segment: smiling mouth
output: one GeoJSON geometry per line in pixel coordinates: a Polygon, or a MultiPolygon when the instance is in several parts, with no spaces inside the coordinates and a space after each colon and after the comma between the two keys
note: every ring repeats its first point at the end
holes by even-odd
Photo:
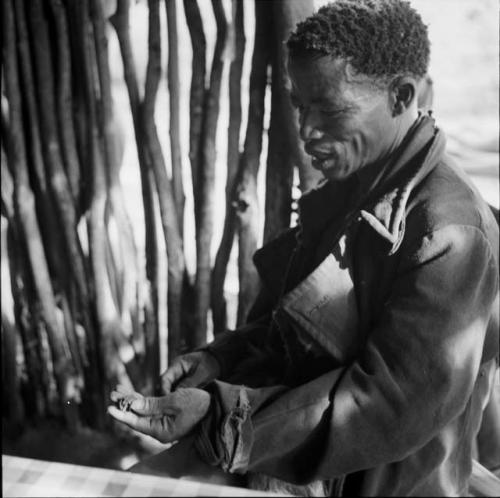
{"type": "Polygon", "coordinates": [[[336,155],[329,151],[324,151],[316,149],[306,144],[305,149],[306,153],[311,156],[312,160],[312,165],[315,169],[322,170],[333,166],[336,160],[336,155]]]}
{"type": "Polygon", "coordinates": [[[334,166],[337,158],[335,154],[329,154],[323,153],[316,151],[308,152],[312,159],[312,165],[315,169],[322,170],[330,168],[334,166]]]}
{"type": "Polygon", "coordinates": [[[324,158],[319,158],[315,156],[312,156],[312,165],[315,169],[320,170],[324,170],[333,167],[335,163],[335,159],[333,156],[329,156],[324,158]]]}

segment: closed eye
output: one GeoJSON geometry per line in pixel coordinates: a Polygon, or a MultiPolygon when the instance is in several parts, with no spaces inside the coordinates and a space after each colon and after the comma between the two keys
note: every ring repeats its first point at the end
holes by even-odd
{"type": "Polygon", "coordinates": [[[344,111],[344,109],[322,109],[321,112],[323,115],[328,116],[334,116],[342,114],[344,111]]]}

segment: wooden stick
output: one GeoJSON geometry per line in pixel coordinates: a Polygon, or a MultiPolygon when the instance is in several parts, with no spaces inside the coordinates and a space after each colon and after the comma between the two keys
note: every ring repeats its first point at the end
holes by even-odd
{"type": "Polygon", "coordinates": [[[4,135],[2,132],[1,155],[1,184],[0,182],[1,190],[1,214],[6,218],[9,223],[12,223],[14,218],[14,210],[13,199],[14,187],[11,173],[7,165],[7,160],[4,148],[4,135]]]}
{"type": "Polygon", "coordinates": [[[142,107],[145,136],[151,155],[160,208],[160,213],[167,253],[168,267],[167,311],[168,321],[168,355],[169,361],[178,356],[182,348],[181,341],[182,337],[181,322],[182,291],[183,277],[185,267],[182,241],[171,184],[166,171],[164,159],[157,133],[154,118],[154,110],[161,72],[161,43],[159,9],[159,0],[149,0],[149,33],[148,40],[149,54],[146,77],[144,102],[142,107]]]}
{"type": "Polygon", "coordinates": [[[25,1],[15,1],[14,10],[17,32],[20,76],[22,93],[26,108],[27,135],[29,139],[29,156],[31,160],[28,165],[32,166],[30,174],[35,196],[37,210],[40,214],[39,219],[40,227],[50,272],[62,287],[66,287],[71,273],[65,255],[62,227],[56,212],[55,207],[49,187],[46,180],[46,170],[43,157],[40,133],[40,121],[33,78],[32,53],[29,43],[28,31],[26,22],[25,1]]]}
{"type": "MultiPolygon", "coordinates": [[[[123,297],[123,277],[124,273],[121,269],[124,261],[120,261],[120,253],[116,254],[108,230],[104,230],[104,241],[106,266],[110,288],[117,314],[119,315],[122,322],[120,327],[123,327],[124,302],[123,297]]],[[[105,225],[107,226],[111,215],[109,207],[110,205],[109,198],[107,198],[105,213],[105,225]]],[[[130,334],[124,331],[125,334],[128,338],[130,334]]]]}
{"type": "Polygon", "coordinates": [[[57,113],[59,121],[59,128],[61,140],[61,144],[70,190],[76,204],[80,195],[80,166],[76,146],[76,142],[72,111],[71,68],[70,46],[68,32],[68,27],[66,11],[61,0],[50,0],[50,5],[55,23],[56,36],[58,40],[57,47],[58,56],[57,87],[57,113]]]}
{"type": "Polygon", "coordinates": [[[152,175],[151,155],[144,141],[141,116],[139,90],[132,47],[130,40],[129,19],[130,0],[117,0],[117,11],[110,19],[111,23],[115,29],[119,41],[123,64],[123,70],[131,109],[140,168],[142,194],[144,205],[144,216],[146,241],[146,273],[152,287],[152,295],[157,293],[156,277],[158,273],[156,230],[156,226],[154,205],[152,175]],[[151,180],[149,177],[151,172],[151,180]]]}
{"type": "Polygon", "coordinates": [[[2,288],[2,313],[8,312],[9,307],[6,302],[7,296],[11,295],[14,302],[13,307],[14,318],[7,317],[20,334],[23,350],[23,358],[28,379],[24,399],[30,413],[36,417],[45,417],[48,400],[48,367],[41,357],[41,345],[36,333],[36,318],[34,314],[41,320],[36,301],[36,294],[33,288],[33,280],[29,272],[30,265],[24,242],[22,237],[14,206],[14,185],[8,165],[8,160],[4,150],[4,145],[9,136],[8,118],[2,114],[2,141],[1,145],[2,161],[2,206],[7,206],[4,211],[7,219],[7,226],[6,233],[2,232],[2,255],[1,259],[2,273],[8,272],[9,277],[4,280],[10,280],[10,294],[7,289],[2,288]]]}
{"type": "Polygon", "coordinates": [[[287,88],[287,75],[286,64],[287,56],[285,42],[290,32],[298,22],[304,19],[313,12],[314,6],[312,0],[278,0],[273,3],[273,17],[275,25],[275,37],[274,42],[271,117],[266,175],[266,189],[264,242],[273,238],[281,231],[290,226],[292,191],[294,168],[298,168],[301,191],[307,190],[317,184],[323,176],[311,167],[309,157],[305,154],[299,137],[297,112],[292,107],[287,88]]]}
{"type": "Polygon", "coordinates": [[[211,276],[211,244],[213,232],[213,214],[215,175],[215,146],[217,125],[219,113],[222,74],[224,65],[223,55],[226,42],[227,26],[222,0],[211,0],[217,26],[217,35],[210,78],[210,85],[206,94],[201,144],[202,150],[197,193],[199,197],[197,231],[196,235],[197,259],[195,287],[195,333],[191,347],[197,347],[206,342],[207,322],[207,314],[210,306],[211,276]]]}
{"type": "MultiPolygon", "coordinates": [[[[87,318],[83,319],[79,318],[82,314],[78,307],[78,301],[77,290],[73,284],[68,295],[68,303],[70,310],[70,314],[73,318],[73,326],[78,348],[79,356],[84,373],[88,374],[88,370],[96,363],[88,357],[92,354],[97,354],[95,345],[90,346],[88,336],[90,336],[81,323],[86,323],[90,320],[87,318]]],[[[98,376],[96,372],[90,382],[86,381],[91,385],[87,386],[89,390],[95,389],[93,383],[98,376]]]]}
{"type": "Polygon", "coordinates": [[[90,152],[87,145],[87,134],[86,111],[85,112],[84,66],[82,50],[80,50],[80,37],[81,27],[77,12],[77,2],[74,0],[63,0],[65,3],[68,25],[68,35],[70,43],[70,47],[72,78],[72,90],[73,118],[77,152],[79,162],[81,167],[80,172],[80,194],[76,204],[77,215],[80,216],[87,211],[90,203],[89,197],[91,192],[92,183],[91,172],[90,168],[84,167],[90,162],[90,152]]]}
{"type": "MultiPolygon", "coordinates": [[[[100,137],[97,122],[95,88],[94,88],[96,65],[92,27],[89,17],[88,6],[88,1],[79,0],[79,13],[82,30],[82,42],[85,80],[89,149],[92,155],[91,166],[93,170],[93,180],[92,199],[88,221],[90,255],[93,278],[95,282],[96,312],[100,335],[100,352],[108,385],[103,386],[106,392],[113,384],[121,383],[131,388],[132,384],[120,363],[121,358],[116,355],[116,344],[123,346],[124,341],[119,318],[112,294],[106,261],[106,242],[105,211],[107,191],[107,177],[100,148],[100,137]]],[[[131,345],[127,350],[126,346],[121,353],[130,356],[131,345]]]]}
{"type": "Polygon", "coordinates": [[[36,87],[38,91],[38,101],[40,105],[41,133],[43,141],[43,150],[50,179],[50,185],[56,201],[56,208],[62,223],[68,257],[72,264],[71,269],[84,303],[89,301],[86,275],[79,238],[76,229],[78,220],[67,176],[63,166],[56,117],[55,93],[50,46],[48,36],[47,22],[44,16],[41,0],[33,0],[29,2],[30,8],[29,18],[32,32],[37,43],[33,43],[36,79],[36,87]]]}
{"type": "Polygon", "coordinates": [[[19,394],[21,389],[20,377],[18,373],[17,364],[17,341],[18,331],[13,321],[9,320],[4,311],[4,304],[2,301],[1,329],[2,345],[2,364],[3,392],[4,408],[7,415],[7,420],[11,423],[13,427],[20,429],[23,425],[25,421],[25,409],[19,394]]]}
{"type": "Polygon", "coordinates": [[[180,143],[180,86],[179,67],[178,44],[177,19],[177,0],[166,0],[165,4],[166,6],[168,37],[168,54],[167,75],[169,94],[170,126],[169,132],[170,136],[171,161],[172,175],[172,188],[181,236],[183,235],[184,208],[185,198],[182,176],[182,159],[180,143]]]}
{"type": "Polygon", "coordinates": [[[259,282],[258,275],[253,264],[252,258],[259,242],[258,211],[257,192],[256,188],[260,157],[262,146],[262,140],[268,65],[271,59],[272,27],[272,3],[262,0],[256,0],[255,5],[256,28],[250,80],[250,97],[248,111],[248,121],[243,155],[240,162],[237,181],[233,200],[237,215],[238,223],[239,251],[238,263],[240,288],[238,302],[237,325],[243,323],[257,293],[259,282]]]}
{"type": "Polygon", "coordinates": [[[231,195],[235,178],[237,173],[240,153],[240,134],[242,110],[241,101],[241,81],[246,41],[244,27],[244,2],[236,0],[232,0],[234,47],[234,53],[230,68],[229,81],[230,112],[228,130],[228,173],[226,185],[226,195],[231,195]]]}
{"type": "MultiPolygon", "coordinates": [[[[11,281],[7,244],[7,232],[13,219],[10,214],[6,221],[1,219],[0,260],[2,289],[1,296],[1,316],[2,360],[3,398],[4,402],[3,406],[8,420],[17,428],[21,428],[24,423],[25,413],[23,402],[20,396],[21,384],[20,369],[17,365],[18,361],[17,344],[20,334],[15,322],[14,302],[12,292],[5,283],[11,281]]],[[[3,184],[10,175],[6,162],[2,143],[1,151],[2,155],[2,200],[5,192],[3,184]],[[9,176],[4,176],[5,171],[9,176]]],[[[11,195],[13,187],[12,182],[9,189],[11,195]]],[[[12,204],[12,198],[9,203],[12,204]]]]}
{"type": "Polygon", "coordinates": [[[290,142],[284,130],[287,125],[284,116],[282,99],[280,93],[280,76],[277,70],[278,58],[274,53],[273,65],[271,111],[266,178],[265,222],[264,227],[264,242],[268,241],[273,238],[281,231],[290,226],[292,195],[293,171],[294,165],[290,153],[290,142]]]}
{"type": "Polygon", "coordinates": [[[68,345],[70,350],[79,384],[80,390],[83,390],[85,386],[84,377],[84,370],[82,358],[82,354],[76,332],[75,316],[70,307],[68,298],[65,294],[61,294],[61,305],[64,321],[64,327],[68,341],[68,345]]]}
{"type": "Polygon", "coordinates": [[[23,347],[24,362],[26,367],[27,379],[24,400],[30,412],[36,418],[46,416],[48,401],[48,385],[49,381],[48,366],[42,359],[41,345],[36,333],[35,317],[32,312],[36,310],[36,297],[32,278],[29,271],[30,264],[25,244],[14,220],[8,227],[7,234],[7,251],[12,295],[14,302],[15,323],[20,333],[23,347]]]}
{"type": "Polygon", "coordinates": [[[158,312],[159,308],[158,297],[158,250],[154,192],[155,188],[151,154],[146,144],[143,127],[141,105],[136,71],[130,37],[129,18],[130,0],[117,0],[117,8],[115,13],[110,19],[118,38],[123,64],[124,75],[127,88],[132,115],[140,169],[145,226],[146,278],[146,295],[142,298],[141,284],[138,288],[139,302],[144,301],[144,332],[146,348],[145,361],[145,377],[149,378],[151,385],[157,381],[158,364],[156,359],[159,353],[158,341],[159,336],[158,323],[158,312]]]}
{"type": "MultiPolygon", "coordinates": [[[[108,196],[120,236],[120,248],[123,255],[123,261],[119,271],[124,279],[119,291],[123,294],[118,304],[122,317],[122,327],[131,323],[130,318],[126,318],[125,314],[135,313],[136,302],[135,297],[137,283],[139,279],[138,256],[131,223],[125,206],[125,202],[120,182],[120,162],[117,147],[117,124],[114,118],[108,48],[102,0],[92,0],[90,12],[94,29],[95,48],[101,96],[99,101],[100,113],[99,127],[101,135],[104,139],[104,146],[107,178],[108,196]]],[[[134,329],[137,334],[139,329],[134,329]]]]}
{"type": "Polygon", "coordinates": [[[206,50],[206,41],[204,33],[202,20],[198,5],[196,0],[184,0],[184,10],[187,24],[191,38],[192,48],[192,75],[190,93],[190,122],[189,155],[191,167],[193,192],[195,213],[195,223],[198,227],[199,209],[199,199],[198,190],[201,148],[205,92],[206,50]]]}
{"type": "Polygon", "coordinates": [[[315,186],[323,177],[322,173],[314,169],[311,164],[311,158],[304,151],[302,142],[299,135],[297,110],[292,106],[288,88],[288,74],[286,66],[288,58],[286,42],[290,33],[295,27],[298,22],[302,21],[314,12],[314,0],[275,0],[273,4],[274,33],[275,37],[274,44],[276,52],[275,65],[272,70],[278,71],[277,89],[281,100],[280,108],[283,115],[281,133],[287,137],[289,146],[281,152],[288,151],[290,167],[297,167],[299,172],[300,188],[303,192],[315,186]]]}
{"type": "Polygon", "coordinates": [[[3,24],[3,60],[5,71],[6,94],[9,102],[9,121],[10,131],[8,152],[8,158],[14,172],[14,204],[21,228],[27,247],[34,283],[42,314],[47,329],[54,365],[54,371],[62,406],[63,413],[69,418],[68,402],[72,402],[77,400],[79,394],[72,364],[64,332],[59,325],[55,314],[56,304],[52,288],[51,281],[34,207],[34,198],[29,183],[26,160],[25,143],[22,122],[21,101],[19,91],[19,82],[17,61],[15,57],[15,28],[11,0],[3,2],[2,16],[3,24]]]}
{"type": "Polygon", "coordinates": [[[224,296],[224,283],[229,259],[235,236],[236,226],[236,213],[232,204],[234,193],[234,186],[238,167],[240,152],[240,134],[242,110],[241,105],[241,80],[245,47],[246,42],[244,30],[244,3],[238,0],[232,0],[233,22],[231,26],[233,58],[231,62],[229,77],[229,106],[230,110],[228,132],[227,171],[226,190],[226,213],[221,241],[218,249],[212,274],[211,303],[213,321],[215,334],[227,329],[226,310],[226,302],[224,296]]]}
{"type": "Polygon", "coordinates": [[[40,189],[43,193],[48,195],[48,187],[45,174],[45,168],[43,160],[39,124],[39,114],[36,101],[35,85],[33,81],[32,65],[31,61],[32,57],[29,41],[25,14],[24,1],[15,1],[14,6],[17,34],[17,46],[19,53],[20,76],[22,77],[23,94],[27,109],[30,141],[29,143],[34,170],[40,189]]]}

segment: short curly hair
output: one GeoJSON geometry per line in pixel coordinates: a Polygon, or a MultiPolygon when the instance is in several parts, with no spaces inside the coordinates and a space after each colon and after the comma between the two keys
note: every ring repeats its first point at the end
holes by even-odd
{"type": "Polygon", "coordinates": [[[316,13],[297,25],[287,41],[290,56],[317,55],[328,55],[347,60],[357,72],[370,76],[384,78],[397,75],[408,74],[421,78],[425,75],[428,68],[430,49],[427,28],[418,12],[413,9],[408,1],[398,0],[338,0],[319,9],[316,13]]]}

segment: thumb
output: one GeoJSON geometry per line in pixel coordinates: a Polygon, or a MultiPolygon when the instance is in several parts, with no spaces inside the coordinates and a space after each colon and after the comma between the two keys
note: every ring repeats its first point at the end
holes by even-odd
{"type": "Polygon", "coordinates": [[[136,399],[130,404],[130,409],[139,414],[147,416],[161,415],[166,413],[166,408],[167,408],[163,402],[165,397],[144,397],[140,399],[136,399]]]}
{"type": "Polygon", "coordinates": [[[177,383],[175,390],[179,389],[180,388],[186,388],[195,387],[199,384],[199,380],[198,380],[196,375],[191,375],[193,376],[186,377],[177,383]]]}
{"type": "Polygon", "coordinates": [[[163,392],[166,394],[172,391],[176,383],[181,379],[186,376],[189,369],[185,369],[180,359],[177,359],[167,370],[167,371],[162,374],[161,379],[163,392]]]}

